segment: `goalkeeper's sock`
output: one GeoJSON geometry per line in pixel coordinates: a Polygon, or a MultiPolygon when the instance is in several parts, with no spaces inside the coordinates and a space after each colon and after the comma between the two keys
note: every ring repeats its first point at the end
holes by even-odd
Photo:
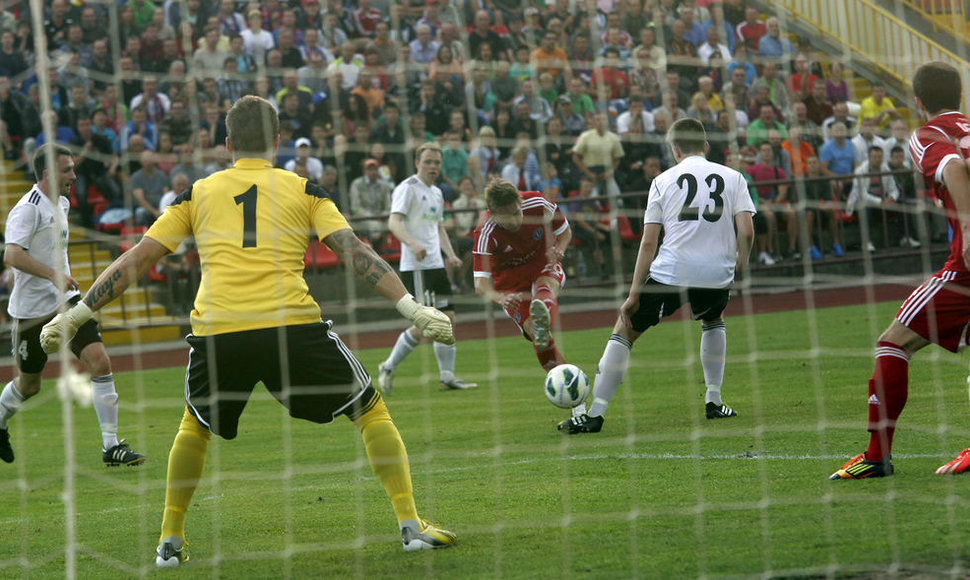
{"type": "Polygon", "coordinates": [[[725,364],[726,352],[726,332],[724,320],[717,321],[707,322],[702,323],[702,333],[700,345],[700,356],[707,392],[705,396],[705,403],[711,402],[722,406],[721,393],[725,364]]]}
{"type": "Polygon", "coordinates": [[[101,429],[103,444],[103,449],[110,449],[118,444],[117,432],[118,414],[118,397],[113,380],[113,375],[109,373],[107,375],[92,377],[91,384],[93,396],[93,404],[101,429]]]}
{"type": "Polygon", "coordinates": [[[869,381],[868,418],[867,429],[870,433],[870,442],[865,454],[866,461],[881,461],[890,454],[897,419],[904,408],[908,395],[908,372],[909,354],[896,344],[880,340],[877,345],[873,378],[869,381]]]}
{"type": "Polygon", "coordinates": [[[203,471],[208,444],[212,433],[201,425],[195,417],[186,408],[176,437],[169,455],[165,507],[159,544],[170,535],[185,539],[185,521],[186,513],[203,471]]]}
{"type": "Polygon", "coordinates": [[[549,371],[556,366],[563,364],[566,362],[564,358],[558,350],[555,343],[554,339],[551,338],[547,349],[541,350],[533,344],[533,347],[540,364],[545,371],[549,371]]]}
{"type": "Polygon", "coordinates": [[[438,364],[440,379],[442,381],[453,381],[455,377],[454,373],[457,349],[455,345],[447,345],[436,342],[433,345],[434,353],[438,364]]]}
{"type": "Polygon", "coordinates": [[[608,341],[602,357],[599,362],[594,380],[593,391],[593,399],[588,414],[592,416],[603,416],[609,404],[624,376],[628,365],[632,344],[629,340],[614,333],[608,341]]]}
{"type": "Polygon", "coordinates": [[[397,367],[414,349],[419,344],[419,340],[413,337],[408,328],[399,335],[390,355],[384,365],[393,369],[397,367]]]}
{"type": "Polygon", "coordinates": [[[0,429],[8,429],[8,419],[18,412],[21,408],[25,399],[16,388],[14,381],[9,381],[0,394],[0,429]]]}
{"type": "Polygon", "coordinates": [[[380,395],[376,395],[377,400],[370,410],[354,421],[360,430],[372,469],[386,491],[399,522],[419,520],[414,499],[409,462],[405,446],[395,425],[392,420],[380,395]]]}

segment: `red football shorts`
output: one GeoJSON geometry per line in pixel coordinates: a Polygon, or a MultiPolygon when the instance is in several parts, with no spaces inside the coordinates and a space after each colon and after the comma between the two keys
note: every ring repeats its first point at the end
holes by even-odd
{"type": "Polygon", "coordinates": [[[941,270],[935,274],[912,292],[899,309],[896,318],[899,322],[927,340],[952,352],[958,352],[968,346],[967,333],[970,323],[970,274],[941,270]]]}
{"type": "MultiPolygon", "coordinates": [[[[537,279],[541,277],[549,277],[555,280],[561,288],[565,282],[565,274],[561,264],[562,263],[546,264],[538,274],[533,276],[528,280],[521,279],[517,281],[517,285],[513,287],[503,287],[499,291],[508,292],[515,292],[529,290],[534,292],[534,284],[537,279]]],[[[505,309],[506,314],[513,320],[518,327],[522,330],[522,324],[530,315],[530,308],[531,300],[521,300],[516,309],[505,309]]],[[[505,282],[510,285],[509,281],[505,282]]]]}

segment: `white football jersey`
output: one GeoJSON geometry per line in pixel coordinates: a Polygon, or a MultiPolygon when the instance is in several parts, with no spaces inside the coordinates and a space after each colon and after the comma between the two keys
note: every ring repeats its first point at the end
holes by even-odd
{"type": "MultiPolygon", "coordinates": [[[[14,244],[28,251],[33,259],[57,271],[59,261],[61,270],[70,275],[67,246],[67,215],[70,205],[69,198],[60,195],[56,209],[45,194],[35,186],[21,198],[8,215],[6,221],[5,244],[14,244]],[[57,240],[58,220],[64,225],[63,237],[57,240]]],[[[60,305],[58,291],[53,282],[14,269],[14,283],[8,306],[8,312],[12,318],[25,319],[35,318],[55,313],[60,305]]],[[[68,290],[64,297],[71,298],[80,294],[78,290],[68,290]]]]}
{"type": "Polygon", "coordinates": [[[756,213],[745,179],[739,172],[722,165],[711,162],[698,155],[691,155],[653,180],[644,219],[645,224],[657,223],[663,226],[663,241],[650,269],[650,277],[660,283],[675,286],[703,288],[724,288],[733,281],[737,252],[734,216],[742,212],[756,213]]]}
{"type": "Polygon", "coordinates": [[[439,187],[426,185],[414,174],[393,189],[390,212],[402,214],[407,231],[416,241],[427,249],[427,256],[419,262],[406,244],[402,244],[400,271],[428,270],[445,268],[441,252],[439,234],[439,225],[443,220],[444,199],[439,187]]]}

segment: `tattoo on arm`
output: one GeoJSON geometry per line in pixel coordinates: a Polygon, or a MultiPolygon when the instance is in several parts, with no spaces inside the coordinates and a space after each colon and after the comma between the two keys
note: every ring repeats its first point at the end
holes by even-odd
{"type": "Polygon", "coordinates": [[[115,293],[115,283],[122,278],[122,270],[118,268],[102,281],[93,287],[84,298],[85,303],[92,309],[102,301],[102,299],[107,298],[107,302],[109,302],[117,297],[115,293]]]}
{"type": "Polygon", "coordinates": [[[393,273],[392,268],[371,248],[364,244],[349,230],[341,230],[328,236],[325,242],[349,264],[357,277],[365,281],[372,287],[376,287],[382,277],[388,273],[393,273]]]}

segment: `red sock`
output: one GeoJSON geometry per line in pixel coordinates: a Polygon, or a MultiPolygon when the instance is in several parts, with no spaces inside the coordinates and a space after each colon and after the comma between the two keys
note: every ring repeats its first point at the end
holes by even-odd
{"type": "Polygon", "coordinates": [[[870,433],[870,441],[864,457],[870,461],[880,461],[890,454],[896,422],[904,407],[908,396],[908,372],[909,354],[899,346],[890,342],[880,341],[877,345],[874,374],[869,383],[868,422],[867,429],[870,433]]]}
{"type": "Polygon", "coordinates": [[[561,354],[556,347],[554,340],[551,339],[549,345],[545,350],[541,350],[533,344],[534,350],[539,361],[544,370],[548,372],[548,371],[557,366],[566,362],[561,354]]]}
{"type": "Polygon", "coordinates": [[[558,301],[556,296],[547,284],[543,284],[536,287],[533,293],[533,299],[537,299],[543,301],[549,311],[550,317],[550,328],[557,326],[558,320],[558,301]]]}

